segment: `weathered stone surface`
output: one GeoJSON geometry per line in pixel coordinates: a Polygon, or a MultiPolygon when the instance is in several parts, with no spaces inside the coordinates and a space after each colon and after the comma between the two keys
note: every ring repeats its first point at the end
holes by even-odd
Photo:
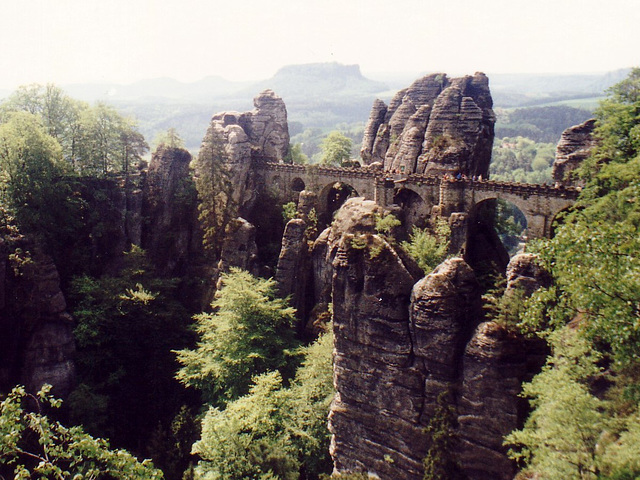
{"type": "Polygon", "coordinates": [[[415,442],[422,434],[418,423],[421,405],[420,391],[422,382],[419,372],[411,367],[411,341],[408,322],[408,310],[410,291],[415,280],[389,243],[375,233],[375,215],[382,211],[374,202],[358,198],[348,200],[339,212],[329,231],[323,234],[327,241],[327,249],[332,252],[334,273],[332,285],[335,341],[334,377],[337,393],[332,406],[329,423],[333,438],[331,449],[337,471],[367,471],[383,478],[419,478],[422,461],[415,456],[415,442]],[[390,396],[390,391],[399,393],[390,396]]]}
{"type": "Polygon", "coordinates": [[[473,77],[469,76],[453,79],[450,86],[440,94],[433,107],[423,146],[423,152],[418,161],[417,172],[436,175],[459,172],[470,176],[479,175],[487,178],[494,135],[495,116],[492,110],[492,102],[489,90],[487,77],[481,73],[476,73],[473,77]]]}
{"type": "Polygon", "coordinates": [[[389,127],[389,146],[385,155],[385,163],[384,161],[385,170],[389,171],[394,161],[395,156],[399,148],[402,133],[408,121],[416,112],[419,106],[415,104],[411,97],[407,94],[400,105],[395,112],[388,123],[389,127]]]}
{"type": "Polygon", "coordinates": [[[578,167],[589,155],[597,143],[593,135],[596,119],[591,119],[579,125],[568,128],[562,134],[556,149],[556,157],[552,169],[553,178],[557,185],[568,186],[584,186],[584,181],[568,177],[568,175],[578,167]]]}
{"type": "MultiPolygon", "coordinates": [[[[392,154],[390,169],[393,172],[415,172],[417,159],[422,151],[422,147],[425,133],[431,112],[432,108],[430,104],[423,105],[408,119],[398,140],[398,145],[396,151],[392,154]]],[[[392,149],[389,149],[388,156],[390,155],[392,149]]]]}
{"type": "Polygon", "coordinates": [[[305,233],[307,226],[306,222],[300,218],[294,218],[288,222],[285,228],[282,240],[282,245],[278,261],[275,279],[277,286],[279,295],[282,297],[292,296],[292,303],[300,315],[301,306],[304,311],[304,302],[307,282],[308,270],[306,264],[308,249],[305,233]]]}
{"type": "Polygon", "coordinates": [[[286,107],[282,99],[271,90],[265,90],[254,98],[255,109],[249,112],[223,112],[213,115],[201,148],[220,148],[211,143],[222,141],[230,176],[230,181],[233,186],[233,201],[237,204],[239,216],[250,217],[250,213],[256,204],[259,192],[258,184],[259,182],[252,167],[254,162],[282,162],[288,153],[289,139],[286,107]]]}
{"type": "Polygon", "coordinates": [[[452,258],[439,265],[434,271],[416,284],[413,288],[411,299],[411,333],[413,344],[413,353],[425,379],[423,394],[424,405],[423,414],[428,418],[435,409],[437,397],[443,391],[452,388],[461,374],[459,365],[464,347],[480,318],[480,289],[472,269],[460,258],[452,258]]]}
{"type": "Polygon", "coordinates": [[[384,119],[387,112],[387,105],[382,100],[376,99],[374,102],[364,133],[361,151],[361,155],[364,165],[368,165],[372,163],[372,156],[373,148],[380,125],[384,122],[384,119]]]}
{"type": "Polygon", "coordinates": [[[219,271],[224,272],[228,271],[231,267],[235,267],[257,274],[257,248],[255,240],[256,228],[244,218],[238,217],[228,226],[226,231],[218,267],[219,271]]]}
{"type": "Polygon", "coordinates": [[[58,272],[50,257],[40,252],[36,246],[22,238],[16,238],[11,247],[3,245],[0,260],[3,274],[0,278],[0,289],[5,300],[0,308],[0,389],[5,390],[18,383],[25,385],[29,391],[35,392],[45,383],[52,384],[56,396],[67,397],[75,383],[73,322],[66,310],[66,301],[61,291],[58,272]],[[8,254],[17,252],[17,257],[10,258],[8,254]],[[19,261],[21,257],[30,259],[25,262],[19,261]]]}
{"type": "Polygon", "coordinates": [[[250,159],[256,159],[273,162],[283,161],[288,152],[289,138],[286,107],[282,99],[271,90],[265,90],[254,98],[255,109],[249,112],[223,112],[215,114],[212,118],[209,128],[216,128],[222,133],[227,143],[226,147],[230,163],[248,163],[250,159]]]}
{"type": "MultiPolygon", "coordinates": [[[[471,268],[460,257],[447,260],[410,288],[413,277],[388,244],[374,233],[375,204],[352,198],[339,212],[334,225],[321,235],[324,252],[332,251],[335,349],[334,380],[337,392],[330,414],[330,429],[333,434],[331,450],[337,471],[363,471],[383,479],[422,480],[422,463],[428,442],[424,429],[436,409],[438,396],[449,390],[458,419],[456,455],[465,474],[470,480],[511,479],[516,467],[508,458],[502,442],[505,435],[522,424],[527,402],[518,397],[522,382],[530,379],[543,365],[546,351],[543,342],[525,338],[492,321],[481,323],[481,289],[471,268]]],[[[523,287],[526,295],[549,279],[529,253],[514,257],[509,266],[507,292],[523,287]]]]}
{"type": "Polygon", "coordinates": [[[148,252],[159,272],[169,275],[183,275],[191,253],[197,248],[194,244],[199,226],[197,216],[197,201],[189,167],[191,156],[188,151],[178,148],[160,147],[152,156],[148,170],[144,192],[144,213],[147,221],[144,228],[142,245],[148,252]]]}
{"type": "Polygon", "coordinates": [[[381,115],[381,105],[376,101],[372,110],[366,136],[362,146],[361,155],[366,164],[378,161],[383,162],[385,170],[395,173],[424,173],[435,175],[460,172],[470,176],[475,175],[487,176],[493,140],[495,119],[487,77],[480,72],[472,76],[450,79],[444,74],[432,74],[417,80],[408,88],[397,93],[388,108],[383,123],[378,122],[381,115]],[[375,137],[372,142],[374,129],[375,137]]]}
{"type": "Polygon", "coordinates": [[[460,442],[458,450],[462,469],[470,480],[511,480],[515,473],[515,465],[508,458],[506,454],[507,449],[502,444],[504,436],[520,425],[523,400],[518,397],[527,369],[527,350],[524,339],[508,332],[505,328],[493,322],[485,322],[478,326],[471,341],[466,346],[462,363],[463,378],[458,403],[458,433],[460,442]]]}
{"type": "MultiPolygon", "coordinates": [[[[536,338],[527,338],[493,321],[488,321],[479,325],[466,346],[462,362],[462,378],[458,400],[459,446],[459,457],[463,470],[470,480],[510,480],[515,473],[515,464],[508,459],[502,442],[505,435],[522,425],[527,408],[526,401],[518,396],[522,382],[530,380],[541,368],[548,352],[544,341],[536,338]]],[[[534,255],[525,253],[514,256],[507,268],[507,285],[505,296],[513,295],[518,289],[527,297],[541,286],[549,286],[550,275],[541,268],[534,255]]]]}
{"type": "Polygon", "coordinates": [[[506,274],[507,285],[506,290],[507,293],[517,290],[522,290],[525,296],[529,296],[536,290],[541,287],[548,287],[552,282],[552,278],[548,272],[540,265],[536,255],[529,253],[522,253],[512,257],[507,267],[506,274]]]}
{"type": "Polygon", "coordinates": [[[281,161],[287,156],[289,145],[289,137],[286,108],[282,98],[278,96],[271,90],[267,89],[254,98],[255,109],[244,118],[249,121],[244,121],[242,125],[246,132],[253,148],[252,154],[261,159],[269,161],[281,161]]]}

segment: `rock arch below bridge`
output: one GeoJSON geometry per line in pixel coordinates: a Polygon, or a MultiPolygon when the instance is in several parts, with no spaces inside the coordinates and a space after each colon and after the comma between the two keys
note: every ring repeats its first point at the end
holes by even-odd
{"type": "Polygon", "coordinates": [[[319,225],[323,228],[327,226],[331,223],[334,214],[344,203],[348,198],[358,196],[358,193],[353,186],[340,181],[327,184],[320,192],[318,196],[317,211],[319,225]]]}
{"type": "Polygon", "coordinates": [[[401,213],[403,224],[409,233],[414,225],[421,228],[426,226],[430,214],[429,207],[418,193],[411,189],[402,187],[398,189],[394,192],[393,203],[401,207],[401,213]]]}

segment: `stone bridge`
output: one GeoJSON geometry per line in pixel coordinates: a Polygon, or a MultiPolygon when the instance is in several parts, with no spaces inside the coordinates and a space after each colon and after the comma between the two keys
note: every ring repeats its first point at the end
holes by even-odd
{"type": "Polygon", "coordinates": [[[500,199],[514,204],[525,216],[527,223],[527,234],[529,238],[550,237],[553,220],[558,214],[573,204],[579,193],[576,188],[491,181],[460,180],[415,174],[395,174],[367,168],[341,168],[275,163],[261,163],[254,169],[274,196],[284,202],[296,200],[299,192],[303,190],[314,191],[318,196],[319,215],[330,216],[348,196],[362,196],[384,206],[395,204],[402,206],[406,223],[411,224],[424,223],[432,214],[447,217],[455,213],[463,213],[472,218],[480,205],[486,201],[500,199]]]}

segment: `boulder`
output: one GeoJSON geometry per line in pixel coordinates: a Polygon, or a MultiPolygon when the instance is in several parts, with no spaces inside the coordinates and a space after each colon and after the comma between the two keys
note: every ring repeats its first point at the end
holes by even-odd
{"type": "Polygon", "coordinates": [[[591,119],[579,125],[568,128],[562,134],[556,149],[556,157],[552,167],[552,176],[557,185],[562,186],[584,186],[584,181],[576,178],[571,178],[570,173],[574,171],[590,154],[593,149],[597,144],[594,134],[596,119],[591,119]]]}

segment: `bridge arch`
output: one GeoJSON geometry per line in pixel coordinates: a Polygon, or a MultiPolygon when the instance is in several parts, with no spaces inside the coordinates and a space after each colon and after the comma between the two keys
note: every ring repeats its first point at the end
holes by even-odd
{"type": "Polygon", "coordinates": [[[290,183],[290,189],[294,192],[298,193],[304,190],[306,187],[305,183],[303,179],[299,177],[294,177],[290,183]]]}
{"type": "Polygon", "coordinates": [[[482,283],[491,281],[496,275],[504,274],[511,256],[518,252],[526,240],[528,221],[525,214],[516,204],[494,197],[489,197],[475,203],[468,211],[464,249],[464,257],[467,262],[474,270],[482,283]]]}
{"type": "Polygon", "coordinates": [[[567,206],[556,213],[553,218],[551,222],[550,229],[550,238],[554,237],[558,227],[564,223],[564,215],[571,211],[572,206],[567,206]]]}
{"type": "Polygon", "coordinates": [[[426,225],[429,215],[428,206],[420,195],[414,190],[404,187],[400,187],[394,191],[393,203],[401,207],[403,225],[409,233],[411,231],[411,227],[416,226],[422,228],[426,225]]]}
{"type": "Polygon", "coordinates": [[[327,226],[331,223],[334,214],[343,204],[349,198],[358,196],[356,189],[348,183],[337,181],[324,186],[318,195],[317,210],[319,225],[323,228],[327,226]]]}
{"type": "Polygon", "coordinates": [[[516,206],[525,215],[527,226],[527,234],[529,238],[544,238],[550,236],[552,221],[559,212],[573,203],[573,199],[560,196],[553,196],[548,193],[555,193],[552,188],[535,185],[519,185],[503,184],[499,182],[483,184],[485,188],[480,190],[472,189],[467,193],[466,209],[469,213],[480,202],[493,199],[506,201],[516,206]]]}

